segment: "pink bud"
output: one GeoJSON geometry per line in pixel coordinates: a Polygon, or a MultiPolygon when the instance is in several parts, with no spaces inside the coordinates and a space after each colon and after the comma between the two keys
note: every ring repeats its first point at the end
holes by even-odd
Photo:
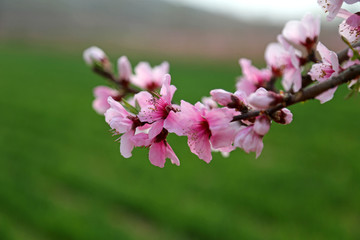
{"type": "Polygon", "coordinates": [[[118,68],[120,80],[130,81],[130,78],[132,74],[132,68],[130,63],[127,57],[125,56],[123,56],[118,59],[118,68]]]}
{"type": "Polygon", "coordinates": [[[221,89],[215,89],[210,92],[211,95],[213,100],[214,100],[221,105],[229,108],[233,108],[238,110],[241,111],[248,110],[248,108],[246,105],[246,96],[245,92],[240,91],[236,91],[234,94],[221,89]]]}
{"type": "Polygon", "coordinates": [[[107,59],[107,57],[103,50],[95,46],[92,46],[84,51],[83,56],[84,59],[87,64],[91,66],[95,65],[96,63],[100,63],[106,59],[107,59]]]}
{"type": "Polygon", "coordinates": [[[256,92],[251,94],[248,98],[248,102],[254,107],[261,110],[264,110],[270,107],[275,105],[283,100],[283,97],[280,95],[273,92],[267,91],[267,90],[263,88],[260,88],[256,90],[256,92]]]}
{"type": "Polygon", "coordinates": [[[276,122],[280,124],[282,124],[286,125],[291,123],[293,119],[293,115],[289,109],[285,108],[284,108],[280,110],[275,112],[272,116],[272,119],[276,122]]]}
{"type": "Polygon", "coordinates": [[[227,106],[228,104],[232,102],[231,96],[232,98],[233,94],[229,92],[222,89],[215,89],[210,91],[210,95],[212,96],[212,99],[218,103],[223,106],[227,106]]]}

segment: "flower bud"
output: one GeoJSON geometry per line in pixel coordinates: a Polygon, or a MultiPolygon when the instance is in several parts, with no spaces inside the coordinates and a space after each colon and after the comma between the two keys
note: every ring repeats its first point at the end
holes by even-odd
{"type": "Polygon", "coordinates": [[[229,108],[233,108],[238,110],[241,111],[247,111],[248,109],[246,105],[245,97],[245,93],[241,91],[238,91],[234,93],[234,94],[221,89],[215,89],[210,92],[212,99],[221,105],[229,108]]]}
{"type": "Polygon", "coordinates": [[[260,110],[264,110],[279,103],[283,100],[283,96],[267,90],[263,88],[260,88],[256,90],[256,92],[251,94],[248,98],[248,100],[249,104],[256,108],[260,110]]]}
{"type": "Polygon", "coordinates": [[[84,59],[87,64],[92,67],[96,67],[100,68],[104,71],[107,72],[111,72],[111,64],[107,56],[104,52],[104,51],[99,48],[95,46],[92,46],[84,51],[83,56],[84,59]]]}
{"type": "Polygon", "coordinates": [[[132,74],[132,68],[130,63],[127,57],[125,56],[123,56],[118,59],[118,67],[119,77],[121,81],[130,81],[130,78],[132,74]]]}
{"type": "Polygon", "coordinates": [[[291,123],[293,119],[293,115],[289,109],[285,108],[282,109],[277,111],[272,115],[272,119],[276,122],[280,124],[282,124],[286,125],[291,123]]]}

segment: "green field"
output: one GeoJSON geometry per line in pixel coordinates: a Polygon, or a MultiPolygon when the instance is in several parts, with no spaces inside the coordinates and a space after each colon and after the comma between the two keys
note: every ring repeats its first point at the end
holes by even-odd
{"type": "MultiPolygon", "coordinates": [[[[164,170],[153,166],[149,162],[146,149],[136,149],[132,159],[121,158],[118,145],[103,118],[91,109],[92,88],[105,82],[101,78],[92,74],[82,61],[82,48],[76,52],[56,51],[22,45],[1,44],[0,51],[0,240],[15,239],[33,240],[52,239],[80,240],[117,239],[272,239],[360,239],[360,137],[359,133],[360,107],[360,97],[344,100],[347,91],[344,85],[338,90],[333,101],[322,105],[316,100],[290,107],[295,117],[293,123],[288,126],[274,124],[264,140],[265,147],[261,156],[255,160],[255,154],[246,154],[240,150],[234,151],[228,159],[216,153],[211,163],[207,164],[191,153],[186,145],[186,138],[171,136],[169,141],[181,162],[180,168],[167,162],[164,170]]],[[[235,77],[241,73],[236,61],[229,64],[205,61],[170,59],[172,83],[178,87],[174,101],[186,100],[193,103],[215,88],[223,88],[230,91],[234,90],[235,77]]],[[[160,64],[161,57],[128,56],[130,60],[144,58],[155,64],[160,64]]]]}

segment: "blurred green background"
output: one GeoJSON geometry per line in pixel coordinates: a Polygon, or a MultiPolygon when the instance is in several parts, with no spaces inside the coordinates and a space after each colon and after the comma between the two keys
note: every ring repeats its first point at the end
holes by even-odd
{"type": "MultiPolygon", "coordinates": [[[[224,158],[218,153],[214,153],[212,162],[207,164],[190,153],[184,137],[170,136],[169,141],[181,162],[180,168],[168,162],[163,170],[149,164],[146,149],[136,149],[131,159],[123,159],[119,152],[119,145],[111,135],[103,117],[96,114],[91,108],[92,90],[95,86],[105,84],[104,80],[93,74],[83,62],[81,52],[93,42],[107,50],[113,62],[125,52],[134,66],[139,60],[148,60],[154,65],[169,59],[174,86],[179,89],[175,94],[176,103],[183,99],[193,103],[208,95],[211,89],[218,88],[234,91],[235,77],[241,74],[236,58],[244,56],[236,50],[217,57],[222,48],[212,51],[199,51],[191,55],[177,45],[156,46],[142,53],[140,44],[147,45],[145,41],[133,46],[105,41],[112,33],[81,39],[72,40],[69,32],[63,39],[58,36],[46,38],[46,31],[25,36],[13,26],[6,28],[13,23],[4,13],[21,11],[21,1],[2,1],[2,28],[0,45],[0,240],[23,239],[27,240],[58,239],[80,240],[101,239],[298,239],[360,239],[360,176],[359,97],[344,100],[347,90],[344,85],[337,91],[334,100],[323,105],[315,100],[291,107],[294,117],[293,124],[286,126],[274,124],[264,140],[265,147],[261,156],[256,160],[254,154],[246,154],[239,150],[232,153],[229,158],[224,158]]],[[[25,32],[30,32],[37,27],[25,21],[17,25],[29,24],[25,32]]],[[[184,29],[175,24],[168,28],[179,32],[184,29]]],[[[266,38],[275,38],[281,29],[266,38]]],[[[209,28],[209,32],[216,35],[216,29],[209,28]]],[[[132,4],[120,0],[124,7],[132,4]]],[[[180,9],[182,14],[194,10],[180,9]]],[[[263,59],[257,58],[259,65],[263,64],[263,59]]]]}

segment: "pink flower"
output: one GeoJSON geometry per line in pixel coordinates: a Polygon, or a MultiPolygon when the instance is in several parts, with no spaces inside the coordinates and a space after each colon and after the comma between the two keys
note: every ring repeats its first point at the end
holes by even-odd
{"type": "Polygon", "coordinates": [[[248,101],[250,105],[251,105],[255,108],[261,110],[265,110],[272,106],[274,106],[279,103],[282,102],[283,98],[284,97],[271,91],[267,91],[267,90],[263,88],[258,88],[255,93],[253,93],[248,97],[248,101]]]}
{"type": "Polygon", "coordinates": [[[211,147],[217,149],[231,146],[234,138],[234,130],[230,127],[230,123],[233,117],[233,111],[226,108],[219,108],[210,110],[206,108],[201,104],[198,103],[194,106],[184,101],[181,101],[181,111],[176,113],[172,111],[170,112],[168,117],[172,121],[167,121],[163,126],[170,131],[168,132],[173,132],[180,136],[186,135],[188,138],[188,144],[191,151],[201,159],[208,163],[212,160],[211,147]]]}
{"type": "Polygon", "coordinates": [[[167,121],[171,121],[171,118],[168,118],[169,113],[173,111],[177,111],[177,109],[173,106],[171,102],[175,91],[176,91],[176,86],[170,85],[171,79],[170,75],[166,74],[164,77],[163,85],[160,92],[160,96],[154,97],[149,96],[145,103],[145,105],[141,107],[141,111],[139,113],[139,118],[142,122],[153,123],[153,128],[158,130],[155,135],[161,132],[164,125],[167,121]]]}
{"type": "Polygon", "coordinates": [[[104,114],[109,107],[110,109],[110,106],[108,102],[108,98],[111,97],[116,99],[119,100],[119,94],[117,90],[104,86],[99,86],[95,88],[94,89],[93,93],[94,91],[95,100],[94,100],[92,105],[95,111],[99,114],[104,114]]]}
{"type": "Polygon", "coordinates": [[[165,166],[166,158],[169,158],[173,164],[180,165],[179,159],[178,158],[169,144],[167,143],[166,138],[168,134],[167,130],[163,128],[160,132],[154,126],[150,129],[149,134],[141,133],[135,135],[132,139],[136,146],[142,146],[149,147],[149,159],[152,164],[161,168],[165,166]]]}
{"type": "Polygon", "coordinates": [[[108,101],[110,108],[106,111],[105,115],[105,119],[109,126],[116,131],[116,134],[123,134],[120,139],[120,153],[126,158],[132,157],[131,153],[134,147],[134,143],[131,138],[134,136],[136,128],[143,125],[135,115],[128,112],[126,110],[121,104],[113,99],[114,98],[109,97],[108,101]]]}
{"type": "MultiPolygon", "coordinates": [[[[318,63],[314,64],[313,65],[309,73],[309,74],[313,80],[317,80],[320,82],[322,82],[334,76],[337,76],[341,70],[339,63],[338,58],[336,53],[327,49],[320,41],[317,46],[317,50],[319,53],[322,59],[322,63],[318,63]]],[[[324,103],[332,99],[333,97],[334,92],[336,91],[337,87],[335,87],[317,96],[316,99],[320,100],[321,103],[324,103]]]]}
{"type": "MultiPolygon", "coordinates": [[[[327,20],[330,21],[334,19],[338,14],[341,9],[342,3],[343,5],[344,0],[317,0],[318,4],[322,7],[325,12],[325,13],[329,13],[327,17],[327,20]]],[[[348,4],[353,4],[357,2],[359,2],[359,0],[346,0],[344,1],[348,4]]]]}
{"type": "Polygon", "coordinates": [[[256,152],[256,157],[257,159],[260,155],[262,151],[263,147],[262,136],[261,136],[254,131],[254,125],[253,125],[246,127],[242,127],[235,137],[234,144],[234,146],[238,147],[242,149],[247,153],[252,152],[256,152]]]}
{"type": "Polygon", "coordinates": [[[345,19],[339,26],[339,34],[344,37],[351,43],[356,43],[360,38],[360,14],[359,12],[354,14],[351,13],[346,10],[342,9],[341,10],[338,15],[339,16],[345,19]]]}
{"type": "Polygon", "coordinates": [[[276,122],[280,124],[282,124],[286,125],[291,123],[293,119],[293,115],[289,109],[285,108],[282,109],[277,111],[272,115],[272,119],[276,122]]]}
{"type": "Polygon", "coordinates": [[[120,81],[125,81],[129,82],[132,75],[132,68],[130,63],[127,57],[125,56],[123,56],[118,59],[118,69],[120,81]]]}
{"type": "Polygon", "coordinates": [[[246,127],[241,127],[240,129],[235,136],[234,145],[236,147],[242,148],[245,152],[249,153],[250,152],[256,152],[256,158],[258,158],[261,153],[263,148],[263,144],[262,140],[264,135],[269,132],[271,122],[269,118],[264,115],[262,115],[257,117],[254,124],[246,127]]]}
{"type": "Polygon", "coordinates": [[[234,108],[240,111],[248,110],[246,100],[246,95],[244,92],[240,91],[236,91],[234,94],[226,91],[222,89],[213,89],[215,90],[211,90],[210,94],[211,94],[213,100],[214,100],[221,105],[230,108],[234,108]]]}
{"type": "Polygon", "coordinates": [[[268,69],[264,69],[260,70],[255,67],[252,65],[250,60],[243,58],[239,60],[239,63],[242,69],[242,72],[243,76],[239,78],[238,82],[236,86],[238,91],[242,91],[247,95],[248,95],[255,91],[257,88],[266,86],[267,82],[269,82],[272,76],[272,72],[268,69]]]}
{"type": "Polygon", "coordinates": [[[301,21],[298,21],[294,20],[287,22],[282,32],[282,35],[288,40],[296,44],[302,45],[306,47],[308,51],[310,51],[317,40],[320,32],[320,18],[318,17],[315,18],[313,15],[308,13],[303,17],[301,21]]]}
{"type": "Polygon", "coordinates": [[[280,34],[278,38],[279,43],[270,43],[267,47],[265,53],[265,59],[267,63],[271,68],[273,73],[278,76],[283,76],[282,84],[286,92],[292,88],[296,92],[301,89],[302,81],[300,63],[299,59],[300,55],[299,51],[297,51],[288,43],[286,41],[280,34]]]}
{"type": "Polygon", "coordinates": [[[131,82],[135,85],[141,88],[148,90],[148,91],[152,91],[160,87],[163,83],[164,75],[169,73],[169,66],[168,62],[164,62],[160,65],[153,68],[151,68],[150,64],[146,62],[140,62],[135,68],[135,75],[131,77],[131,82]]]}

